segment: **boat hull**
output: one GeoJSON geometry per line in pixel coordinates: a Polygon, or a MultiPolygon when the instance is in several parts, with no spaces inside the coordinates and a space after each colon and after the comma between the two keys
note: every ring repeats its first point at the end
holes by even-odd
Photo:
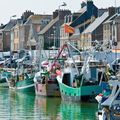
{"type": "Polygon", "coordinates": [[[23,80],[21,80],[15,83],[15,85],[12,84],[14,83],[10,83],[10,84],[9,88],[22,92],[30,92],[34,93],[35,91],[34,83],[33,78],[34,77],[29,77],[31,78],[27,78],[23,80]]]}
{"type": "Polygon", "coordinates": [[[83,86],[76,88],[71,87],[59,82],[59,85],[61,94],[62,100],[74,102],[78,102],[82,100],[80,99],[83,98],[83,99],[86,98],[90,98],[94,97],[98,94],[102,92],[100,91],[102,91],[100,86],[98,85],[87,86],[83,86]]]}
{"type": "Polygon", "coordinates": [[[40,83],[36,83],[35,85],[35,89],[36,95],[42,96],[55,97],[59,97],[60,95],[59,87],[58,84],[54,83],[50,83],[44,84],[40,83]]]}

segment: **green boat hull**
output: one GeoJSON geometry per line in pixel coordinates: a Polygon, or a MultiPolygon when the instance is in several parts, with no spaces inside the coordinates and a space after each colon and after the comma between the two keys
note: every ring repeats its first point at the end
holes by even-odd
{"type": "Polygon", "coordinates": [[[98,85],[84,86],[80,86],[82,87],[75,88],[68,86],[63,83],[60,83],[59,81],[59,85],[61,94],[62,100],[69,101],[73,101],[77,102],[81,101],[82,96],[83,97],[88,97],[86,96],[92,97],[100,93],[101,93],[102,90],[100,86],[98,85]]]}
{"type": "Polygon", "coordinates": [[[23,80],[21,80],[15,83],[15,86],[11,87],[12,88],[18,90],[16,91],[26,92],[30,92],[35,93],[35,89],[34,84],[33,77],[28,77],[30,78],[27,78],[23,80]]]}
{"type": "Polygon", "coordinates": [[[22,79],[18,81],[16,81],[17,77],[17,75],[15,78],[13,77],[11,72],[3,72],[2,76],[8,79],[6,80],[8,83],[9,88],[19,91],[24,92],[31,92],[35,93],[34,80],[33,82],[34,76],[30,76],[30,77],[26,74],[24,74],[24,78],[26,78],[24,80],[22,79]]]}

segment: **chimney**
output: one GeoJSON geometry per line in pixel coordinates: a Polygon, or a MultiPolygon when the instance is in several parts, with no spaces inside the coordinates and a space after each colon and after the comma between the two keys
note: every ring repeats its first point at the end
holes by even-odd
{"type": "Polygon", "coordinates": [[[53,12],[53,19],[55,19],[58,15],[58,10],[57,10],[53,12]]]}
{"type": "Polygon", "coordinates": [[[109,16],[110,16],[114,15],[116,11],[115,9],[117,8],[114,7],[110,7],[108,8],[109,16]]]}
{"type": "Polygon", "coordinates": [[[93,1],[91,0],[87,0],[87,10],[91,10],[89,9],[93,8],[93,1]]]}

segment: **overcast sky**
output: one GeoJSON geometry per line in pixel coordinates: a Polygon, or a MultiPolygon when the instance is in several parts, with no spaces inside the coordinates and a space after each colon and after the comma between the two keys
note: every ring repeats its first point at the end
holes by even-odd
{"type": "MultiPolygon", "coordinates": [[[[17,19],[18,18],[22,15],[23,12],[27,10],[31,10],[33,12],[37,14],[52,14],[52,12],[56,9],[58,9],[58,6],[62,4],[64,2],[66,2],[67,6],[65,7],[61,7],[61,9],[69,9],[73,12],[76,12],[81,8],[80,5],[82,1],[86,1],[84,0],[0,0],[0,23],[4,23],[3,24],[7,23],[10,19],[11,16],[13,15],[17,15],[17,19]]],[[[95,5],[99,8],[104,8],[112,6],[115,6],[115,0],[93,0],[95,5]]],[[[120,6],[120,0],[116,0],[116,5],[117,7],[120,6]]]]}

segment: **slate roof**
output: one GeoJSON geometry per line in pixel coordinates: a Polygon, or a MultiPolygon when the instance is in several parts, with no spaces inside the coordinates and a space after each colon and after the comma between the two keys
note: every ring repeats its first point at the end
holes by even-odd
{"type": "MultiPolygon", "coordinates": [[[[70,24],[72,25],[70,26],[74,27],[78,26],[86,21],[92,17],[90,16],[94,16],[97,17],[98,15],[98,8],[94,5],[92,1],[87,1],[87,5],[86,3],[87,7],[86,5],[87,8],[83,10],[82,14],[70,24]]],[[[79,31],[81,32],[84,30],[82,29],[79,31]]]]}
{"type": "Polygon", "coordinates": [[[84,30],[82,34],[94,32],[93,31],[100,25],[109,17],[109,13],[107,12],[106,12],[101,16],[96,18],[94,22],[92,23],[84,30]]]}
{"type": "Polygon", "coordinates": [[[115,14],[108,19],[108,20],[103,23],[104,24],[112,22],[118,15],[117,13],[115,14]]]}
{"type": "Polygon", "coordinates": [[[16,25],[17,21],[18,20],[9,20],[11,21],[7,24],[6,25],[3,30],[5,31],[9,31],[16,25]]]}
{"type": "Polygon", "coordinates": [[[39,33],[37,34],[43,34],[49,30],[58,20],[59,22],[59,17],[55,17],[57,18],[51,20],[39,33]]]}
{"type": "Polygon", "coordinates": [[[46,19],[44,18],[51,19],[52,17],[52,15],[31,15],[24,24],[26,24],[24,25],[32,23],[39,24],[40,24],[41,19],[46,19]]]}

